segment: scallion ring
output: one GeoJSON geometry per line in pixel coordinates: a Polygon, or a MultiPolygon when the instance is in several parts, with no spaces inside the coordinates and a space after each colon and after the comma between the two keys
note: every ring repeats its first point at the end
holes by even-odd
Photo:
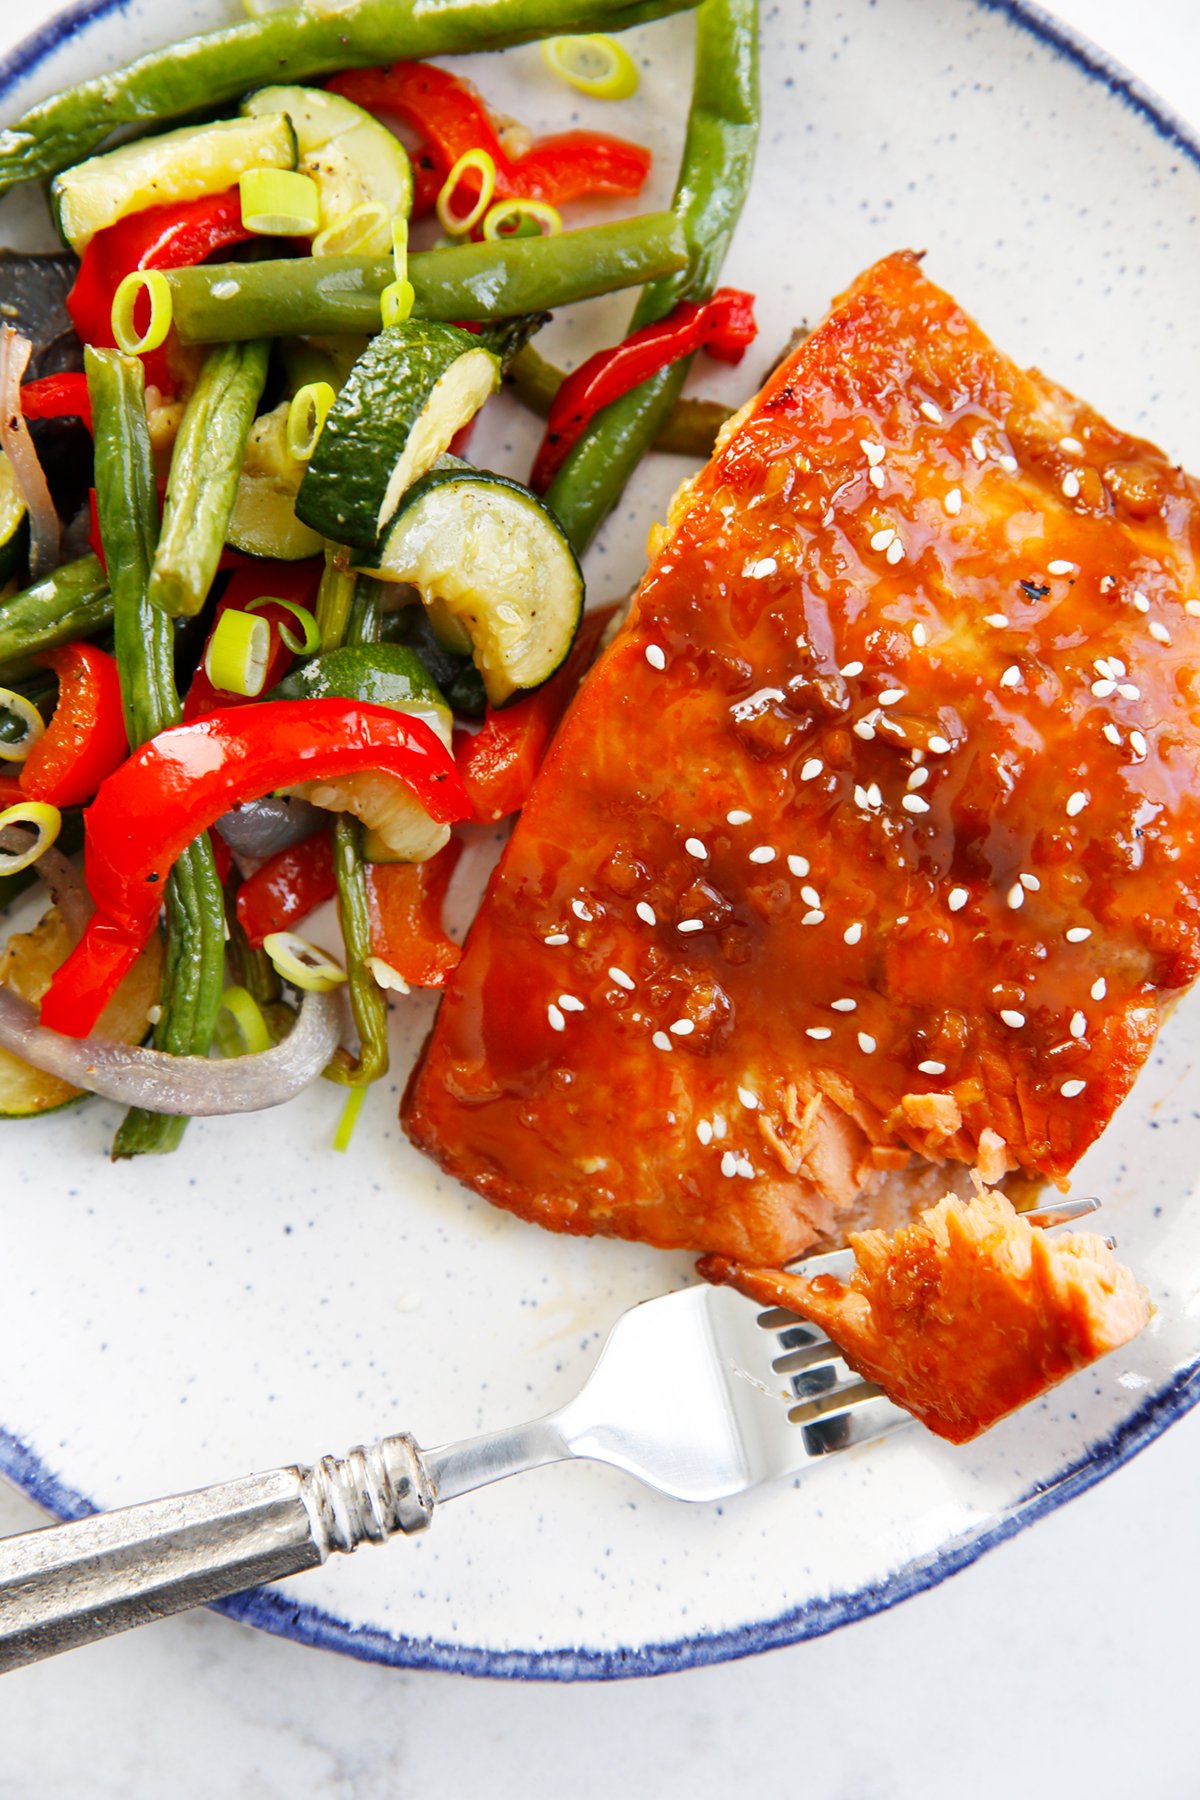
{"type": "Polygon", "coordinates": [[[311,458],[327,416],[336,398],[336,393],[331,384],[325,381],[315,381],[302,386],[291,400],[286,425],[286,443],[289,454],[296,460],[306,462],[311,458]]]}
{"type": "Polygon", "coordinates": [[[338,1125],[333,1138],[332,1147],[335,1151],[344,1152],[348,1149],[355,1128],[370,1084],[364,1083],[351,1088],[341,1113],[338,1125]]]}
{"type": "Polygon", "coordinates": [[[159,348],[165,340],[171,327],[173,307],[171,290],[165,276],[159,270],[134,270],[124,277],[117,288],[112,305],[111,328],[118,348],[128,354],[140,354],[159,348]],[[144,333],[138,331],[135,314],[143,292],[149,301],[149,319],[144,333]]]}
{"type": "Polygon", "coordinates": [[[221,1023],[218,1027],[218,1045],[223,1055],[258,1054],[271,1048],[272,1038],[259,1004],[245,987],[233,984],[221,994],[221,1023]]]}
{"type": "Polygon", "coordinates": [[[553,236],[561,233],[563,226],[561,215],[552,205],[534,200],[512,198],[496,202],[488,211],[483,220],[483,238],[493,241],[515,237],[542,236],[553,236]]]}
{"type": "Polygon", "coordinates": [[[242,224],[246,229],[263,235],[284,236],[313,236],[318,230],[320,221],[319,190],[312,178],[298,172],[269,168],[246,170],[239,179],[242,224]]]}
{"type": "Polygon", "coordinates": [[[12,690],[0,686],[0,760],[12,763],[23,762],[46,728],[41,715],[28,699],[12,690]],[[15,727],[20,727],[20,736],[15,735],[15,727]]]}
{"type": "Polygon", "coordinates": [[[407,280],[391,282],[381,293],[380,298],[382,321],[385,327],[401,324],[410,317],[415,300],[415,291],[412,283],[407,280]]]}
{"type": "Polygon", "coordinates": [[[398,282],[407,279],[408,246],[409,240],[409,226],[407,218],[393,217],[391,228],[392,252],[393,257],[395,277],[398,282]]]}
{"type": "Polygon", "coordinates": [[[333,958],[305,939],[294,933],[285,931],[268,934],[263,941],[263,947],[279,975],[294,987],[315,992],[326,992],[347,981],[346,972],[333,958]]]}
{"type": "Polygon", "coordinates": [[[230,608],[220,615],[209,641],[204,658],[205,673],[215,688],[249,697],[257,696],[264,686],[270,653],[270,627],[266,620],[247,611],[230,608]]]}
{"type": "Polygon", "coordinates": [[[339,255],[375,255],[384,253],[388,239],[388,211],[381,202],[369,201],[330,221],[312,240],[311,250],[315,257],[339,255]]]}
{"type": "Polygon", "coordinates": [[[281,597],[263,596],[251,602],[245,610],[251,614],[267,606],[278,606],[288,611],[297,621],[303,633],[303,638],[298,638],[284,623],[277,626],[281,640],[297,656],[311,656],[321,648],[321,633],[314,614],[299,603],[281,597]]]}
{"type": "Polygon", "coordinates": [[[542,42],[542,53],[550,69],[577,90],[591,97],[608,100],[626,99],[635,93],[639,84],[639,74],[635,63],[621,44],[606,34],[557,36],[542,42]]]}
{"type": "Polygon", "coordinates": [[[460,238],[470,232],[488,210],[495,192],[496,168],[493,157],[483,149],[473,148],[463,153],[454,164],[438,196],[436,207],[438,219],[444,231],[454,237],[460,238]],[[479,195],[469,211],[461,215],[454,213],[451,204],[463,177],[473,172],[479,179],[479,195]]]}
{"type": "Polygon", "coordinates": [[[37,835],[26,850],[19,852],[0,851],[0,876],[13,875],[35,863],[56,840],[61,829],[62,815],[58,808],[43,802],[29,801],[15,804],[0,812],[0,832],[10,826],[31,826],[37,835]]]}

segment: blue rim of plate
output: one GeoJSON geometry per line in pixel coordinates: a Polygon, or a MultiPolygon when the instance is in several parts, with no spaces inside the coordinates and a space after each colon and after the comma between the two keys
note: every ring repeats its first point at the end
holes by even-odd
{"type": "MultiPolygon", "coordinates": [[[[1200,1401],[1200,1357],[1195,1359],[1105,1438],[1048,1483],[1035,1486],[990,1524],[955,1539],[865,1587],[808,1601],[772,1620],[652,1645],[611,1649],[491,1650],[403,1636],[352,1624],[275,1588],[254,1589],[213,1606],[228,1617],[300,1643],[389,1666],[527,1681],[600,1681],[665,1674],[737,1659],[811,1639],[886,1610],[956,1574],[990,1550],[1115,1472],[1200,1401]]],[[[1159,136],[1200,167],[1200,138],[1133,75],[1090,41],[1027,0],[971,0],[980,9],[1000,15],[1073,65],[1144,119],[1159,136]]],[[[56,1476],[32,1448],[0,1425],[0,1472],[51,1513],[66,1520],[95,1512],[94,1502],[56,1476]]],[[[0,60],[0,100],[59,46],[90,25],[127,7],[130,0],[80,0],[0,60]]]]}

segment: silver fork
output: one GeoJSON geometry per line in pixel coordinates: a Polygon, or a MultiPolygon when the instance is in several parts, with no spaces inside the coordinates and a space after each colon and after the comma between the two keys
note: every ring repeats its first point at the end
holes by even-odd
{"type": "MultiPolygon", "coordinates": [[[[423,1451],[406,1432],[308,1466],[294,1465],[0,1540],[0,1671],[322,1564],[331,1554],[426,1528],[437,1504],[525,1470],[576,1457],[612,1464],[668,1496],[697,1503],[725,1498],[801,1469],[824,1456],[884,1437],[913,1419],[850,1369],[830,1340],[814,1326],[781,1309],[764,1310],[732,1289],[693,1286],[636,1306],[619,1318],[578,1396],[547,1417],[479,1437],[423,1451]]],[[[1096,1200],[1080,1198],[1026,1214],[1046,1227],[1076,1220],[1099,1207],[1096,1200]]],[[[842,1252],[806,1260],[805,1273],[842,1272],[851,1259],[842,1252]]]]}

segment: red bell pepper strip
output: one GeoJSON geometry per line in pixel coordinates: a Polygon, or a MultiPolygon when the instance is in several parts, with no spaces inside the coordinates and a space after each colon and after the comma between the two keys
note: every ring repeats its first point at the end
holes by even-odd
{"type": "Polygon", "coordinates": [[[76,641],[50,650],[38,659],[58,677],[58,699],[48,727],[31,749],[21,768],[20,783],[26,797],[61,807],[77,805],[87,800],[128,755],[129,748],[124,721],[119,676],[115,660],[94,645],[76,641]]]}
{"type": "MultiPolygon", "coordinates": [[[[149,208],[129,215],[96,233],[86,248],[75,283],[67,297],[67,306],[81,342],[98,347],[112,347],[115,342],[111,325],[112,306],[119,283],[133,270],[174,268],[198,264],[218,250],[254,236],[241,222],[240,189],[235,186],[218,195],[149,208]]],[[[142,357],[147,381],[166,393],[175,392],[175,379],[165,347],[142,357]]]]}
{"type": "MultiPolygon", "coordinates": [[[[291,563],[248,559],[232,571],[214,614],[212,631],[226,609],[242,610],[267,594],[308,606],[314,602],[325,560],[316,558],[291,563]]],[[[202,656],[183,702],[182,713],[184,723],[222,709],[245,705],[253,698],[214,687],[207,675],[202,656]]],[[[282,625],[295,629],[296,619],[285,607],[266,606],[258,609],[273,629],[269,659],[262,691],[267,691],[286,674],[294,658],[277,629],[282,625]]]]}
{"type": "Polygon", "coordinates": [[[259,948],[268,934],[288,929],[337,892],[331,835],[326,829],[271,856],[239,889],[236,902],[237,918],[251,948],[259,948]]]}
{"type": "MultiPolygon", "coordinates": [[[[370,111],[396,116],[423,139],[421,148],[414,156],[414,219],[432,211],[444,182],[461,155],[476,148],[488,152],[496,167],[495,199],[534,199],[557,206],[588,195],[637,195],[645,183],[653,158],[643,146],[599,132],[574,131],[540,139],[522,156],[509,157],[478,91],[468,82],[431,63],[398,62],[389,69],[352,70],[335,76],[326,86],[370,111]]],[[[464,181],[464,200],[470,193],[470,179],[464,181]]]]}
{"type": "Polygon", "coordinates": [[[566,378],[554,398],[529,483],[536,492],[544,492],[595,414],[662,369],[702,349],[722,360],[736,364],[757,334],[753,295],[737,290],[722,288],[703,304],[682,302],[663,319],[633,333],[619,345],[596,352],[566,378]]]}
{"type": "Polygon", "coordinates": [[[446,934],[442,921],[442,910],[448,886],[463,849],[461,839],[453,838],[429,860],[413,864],[366,864],[366,882],[371,925],[371,951],[409,984],[422,987],[442,987],[461,958],[461,947],[446,934]]]}
{"type": "Polygon", "coordinates": [[[525,804],[556,727],[596,655],[602,636],[617,608],[610,606],[585,614],[568,657],[558,672],[527,698],[495,712],[489,708],[482,727],[474,735],[456,729],[453,742],[459,769],[477,819],[494,822],[518,810],[525,804]]]}
{"type": "Polygon", "coordinates": [[[20,396],[22,413],[27,421],[68,417],[79,417],[88,430],[92,432],[92,413],[86,376],[82,373],[62,373],[39,378],[21,387],[20,396]]]}
{"type": "Polygon", "coordinates": [[[85,1036],[155,927],[168,875],[183,849],[234,805],[303,781],[329,779],[368,769],[389,774],[406,784],[436,821],[447,823],[469,815],[470,803],[448,752],[427,724],[388,708],[327,698],[265,703],[227,710],[163,731],[137,749],[101,787],[85,818],[85,880],[97,909],[76,948],[58,970],[42,1004],[42,1022],[69,1035],[85,1036]]]}

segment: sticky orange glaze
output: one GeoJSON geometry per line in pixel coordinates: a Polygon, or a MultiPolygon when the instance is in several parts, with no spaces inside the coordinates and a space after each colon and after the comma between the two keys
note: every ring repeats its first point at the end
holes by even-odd
{"type": "Polygon", "coordinates": [[[832,1337],[853,1367],[922,1419],[931,1430],[955,1443],[965,1442],[1069,1375],[1131,1340],[1149,1320],[1148,1297],[1100,1237],[1082,1232],[1050,1237],[1024,1220],[1001,1194],[985,1192],[966,1203],[950,1195],[892,1236],[877,1230],[850,1235],[857,1263],[848,1283],[826,1274],[809,1279],[775,1270],[737,1268],[721,1257],[703,1258],[700,1269],[712,1280],[729,1283],[766,1306],[781,1306],[810,1318],[832,1337]]]}
{"type": "Polygon", "coordinates": [[[779,1264],[864,1216],[879,1185],[917,1158],[971,1163],[985,1131],[993,1179],[1014,1168],[1060,1180],[1105,1125],[1149,1051],[1162,1011],[1200,968],[1200,486],[1154,449],[1003,356],[907,254],[871,268],[777,373],[676,504],[626,623],[569,712],[482,907],[403,1105],[411,1138],[489,1199],[560,1230],[609,1233],[779,1264]]]}

